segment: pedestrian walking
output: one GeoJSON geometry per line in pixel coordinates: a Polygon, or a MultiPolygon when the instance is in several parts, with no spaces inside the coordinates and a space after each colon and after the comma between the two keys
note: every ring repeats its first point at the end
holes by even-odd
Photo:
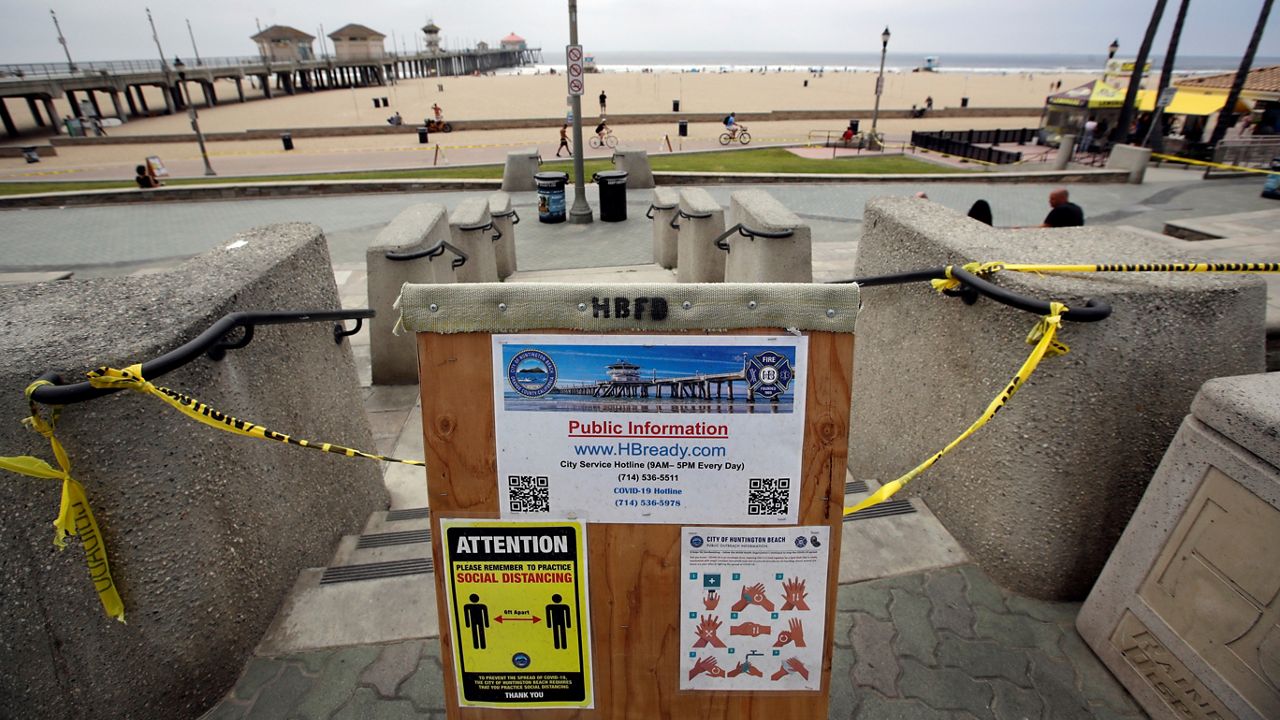
{"type": "Polygon", "coordinates": [[[568,150],[568,156],[573,157],[573,152],[571,147],[570,147],[567,135],[569,125],[567,123],[563,124],[559,132],[559,146],[556,153],[556,157],[561,157],[561,150],[568,150]]]}
{"type": "Polygon", "coordinates": [[[604,116],[606,112],[606,108],[607,96],[603,89],[599,96],[600,115],[604,116]]]}

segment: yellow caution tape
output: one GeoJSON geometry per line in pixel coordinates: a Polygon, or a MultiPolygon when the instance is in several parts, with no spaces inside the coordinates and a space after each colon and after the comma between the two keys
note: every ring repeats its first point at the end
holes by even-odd
{"type": "Polygon", "coordinates": [[[986,275],[1003,270],[1018,272],[1042,273],[1051,272],[1174,272],[1192,273],[1197,272],[1222,273],[1273,273],[1280,272],[1280,263],[1151,263],[1129,264],[1082,264],[1078,265],[1026,264],[995,262],[971,263],[963,266],[965,270],[982,275],[986,275]]]}
{"type": "Polygon", "coordinates": [[[71,477],[70,459],[53,433],[60,411],[60,407],[54,407],[48,420],[43,418],[30,396],[36,387],[52,383],[41,380],[28,385],[26,392],[32,415],[23,422],[49,440],[59,468],[54,468],[44,460],[31,456],[0,457],[0,468],[29,477],[62,481],[61,502],[58,516],[53,524],[55,528],[54,543],[61,551],[66,547],[65,538],[69,535],[78,536],[85,553],[88,570],[106,615],[125,623],[124,606],[110,572],[104,537],[91,509],[83,486],[71,477]]]}
{"type": "Polygon", "coordinates": [[[123,370],[104,367],[88,373],[90,383],[94,388],[130,389],[157,397],[189,417],[211,427],[238,435],[260,438],[347,456],[419,466],[426,466],[423,461],[402,459],[363,452],[343,446],[327,443],[315,443],[271,430],[263,426],[227,415],[195,399],[165,387],[157,386],[142,378],[141,364],[135,364],[123,370]]]}
{"type": "Polygon", "coordinates": [[[1235,171],[1263,174],[1267,174],[1275,172],[1267,169],[1262,169],[1205,161],[1158,153],[1153,153],[1152,157],[1160,160],[1181,163],[1190,165],[1211,167],[1235,171]]]}
{"type": "Polygon", "coordinates": [[[1009,400],[1031,375],[1044,357],[1065,354],[1070,348],[1054,339],[1060,327],[1063,313],[1069,310],[1063,303],[1052,302],[1051,314],[1042,318],[1028,335],[1027,342],[1036,345],[1011,381],[990,403],[980,418],[973,423],[960,435],[940,451],[902,476],[881,486],[877,491],[854,506],[844,508],[843,515],[848,516],[888,499],[898,492],[906,483],[923,473],[941,458],[987,423],[1009,400]]]}

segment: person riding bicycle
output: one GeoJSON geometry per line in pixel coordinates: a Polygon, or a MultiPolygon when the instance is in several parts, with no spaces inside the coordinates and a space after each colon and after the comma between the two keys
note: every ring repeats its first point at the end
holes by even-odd
{"type": "Polygon", "coordinates": [[[736,113],[731,111],[731,113],[724,118],[723,123],[726,129],[732,138],[736,137],[739,129],[736,120],[736,113]]]}
{"type": "Polygon", "coordinates": [[[601,144],[605,142],[606,135],[610,134],[611,132],[607,125],[607,119],[602,117],[599,123],[596,127],[595,132],[601,144]]]}

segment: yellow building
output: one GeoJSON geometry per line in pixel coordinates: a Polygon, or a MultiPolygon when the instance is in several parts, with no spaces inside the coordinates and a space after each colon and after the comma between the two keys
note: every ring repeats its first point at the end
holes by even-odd
{"type": "MultiPolygon", "coordinates": [[[[1254,135],[1280,134],[1280,64],[1252,69],[1247,75],[1240,98],[1253,107],[1254,135]]],[[[1184,79],[1174,83],[1181,93],[1185,91],[1197,94],[1225,98],[1233,84],[1236,72],[1184,79]]]]}

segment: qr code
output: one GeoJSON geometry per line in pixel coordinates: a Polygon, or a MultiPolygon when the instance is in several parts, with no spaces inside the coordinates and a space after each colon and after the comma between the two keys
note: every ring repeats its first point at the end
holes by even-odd
{"type": "Polygon", "coordinates": [[[549,494],[549,485],[547,476],[512,475],[508,479],[510,506],[511,512],[550,512],[549,494]]]}
{"type": "Polygon", "coordinates": [[[751,478],[749,482],[748,507],[748,515],[786,515],[788,510],[790,495],[790,478],[751,478]]]}

